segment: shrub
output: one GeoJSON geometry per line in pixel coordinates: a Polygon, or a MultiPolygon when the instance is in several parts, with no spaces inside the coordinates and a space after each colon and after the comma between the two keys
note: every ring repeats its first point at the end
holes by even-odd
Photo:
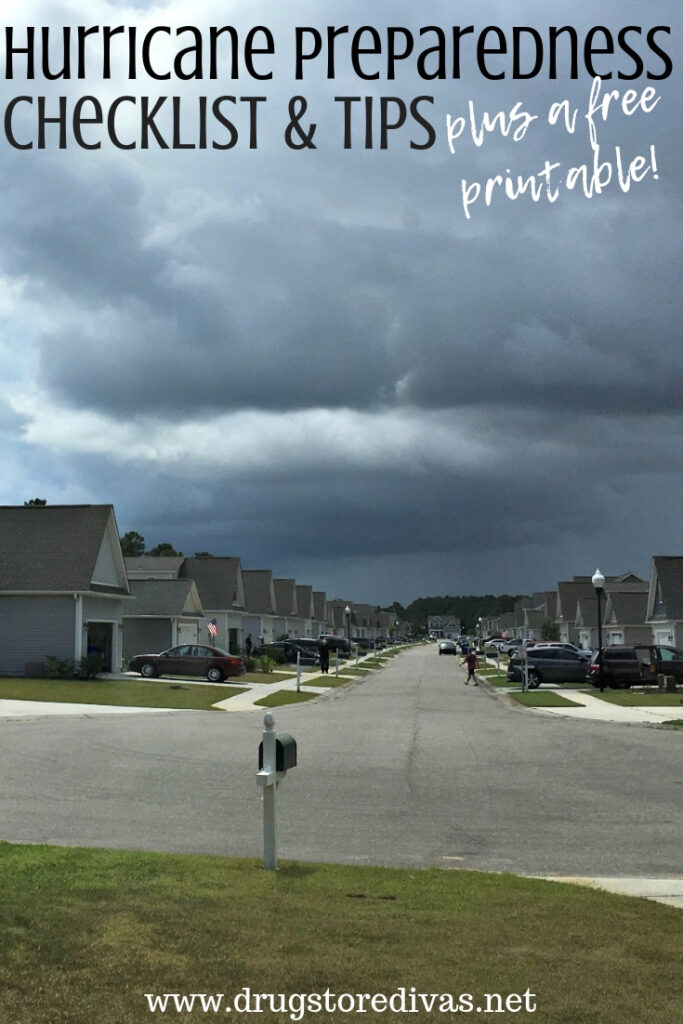
{"type": "Polygon", "coordinates": [[[261,671],[265,673],[272,673],[277,663],[275,659],[267,655],[262,655],[259,660],[260,662],[261,671]]]}
{"type": "Polygon", "coordinates": [[[94,679],[103,669],[101,655],[87,655],[78,662],[71,658],[58,658],[49,654],[46,658],[46,668],[45,673],[48,678],[75,679],[94,679]]]}

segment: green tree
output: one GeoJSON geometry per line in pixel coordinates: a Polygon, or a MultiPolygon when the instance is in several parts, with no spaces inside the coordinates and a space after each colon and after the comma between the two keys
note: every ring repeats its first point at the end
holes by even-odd
{"type": "Polygon", "coordinates": [[[171,544],[167,542],[163,542],[146,552],[149,556],[176,556],[183,557],[183,552],[175,550],[171,544]]]}
{"type": "Polygon", "coordinates": [[[145,552],[145,540],[143,536],[135,531],[129,531],[120,538],[121,549],[124,557],[141,557],[145,552]]]}
{"type": "Polygon", "coordinates": [[[24,506],[43,506],[47,505],[46,499],[34,498],[24,502],[24,506]]]}

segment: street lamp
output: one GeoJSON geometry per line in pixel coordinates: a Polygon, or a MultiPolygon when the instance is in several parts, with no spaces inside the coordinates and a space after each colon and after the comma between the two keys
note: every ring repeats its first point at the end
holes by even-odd
{"type": "Polygon", "coordinates": [[[478,642],[478,646],[480,649],[482,645],[483,635],[483,620],[480,616],[477,621],[478,642]]]}
{"type": "Polygon", "coordinates": [[[350,623],[351,609],[349,605],[347,604],[344,611],[346,618],[346,627],[347,637],[349,645],[349,657],[351,653],[351,640],[350,623]]]}
{"type": "Polygon", "coordinates": [[[598,636],[598,654],[599,676],[599,688],[602,693],[604,691],[603,674],[602,628],[601,599],[605,582],[605,578],[598,568],[592,578],[592,583],[596,592],[597,602],[598,636]]]}

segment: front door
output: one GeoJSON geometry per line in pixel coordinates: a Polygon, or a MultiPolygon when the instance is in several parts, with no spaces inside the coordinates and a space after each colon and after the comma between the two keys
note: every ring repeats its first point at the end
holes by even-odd
{"type": "Polygon", "coordinates": [[[113,632],[113,622],[90,622],[87,626],[87,656],[99,657],[101,664],[102,671],[112,672],[113,632]]]}

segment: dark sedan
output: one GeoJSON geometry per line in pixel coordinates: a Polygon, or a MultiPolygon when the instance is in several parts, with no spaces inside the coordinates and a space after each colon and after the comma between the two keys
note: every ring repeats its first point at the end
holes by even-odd
{"type": "Polygon", "coordinates": [[[246,671],[244,664],[240,658],[210,646],[184,644],[172,648],[158,654],[135,655],[129,662],[129,670],[139,672],[144,678],[153,678],[165,675],[192,676],[205,676],[210,682],[221,683],[225,678],[240,676],[246,671]]]}

